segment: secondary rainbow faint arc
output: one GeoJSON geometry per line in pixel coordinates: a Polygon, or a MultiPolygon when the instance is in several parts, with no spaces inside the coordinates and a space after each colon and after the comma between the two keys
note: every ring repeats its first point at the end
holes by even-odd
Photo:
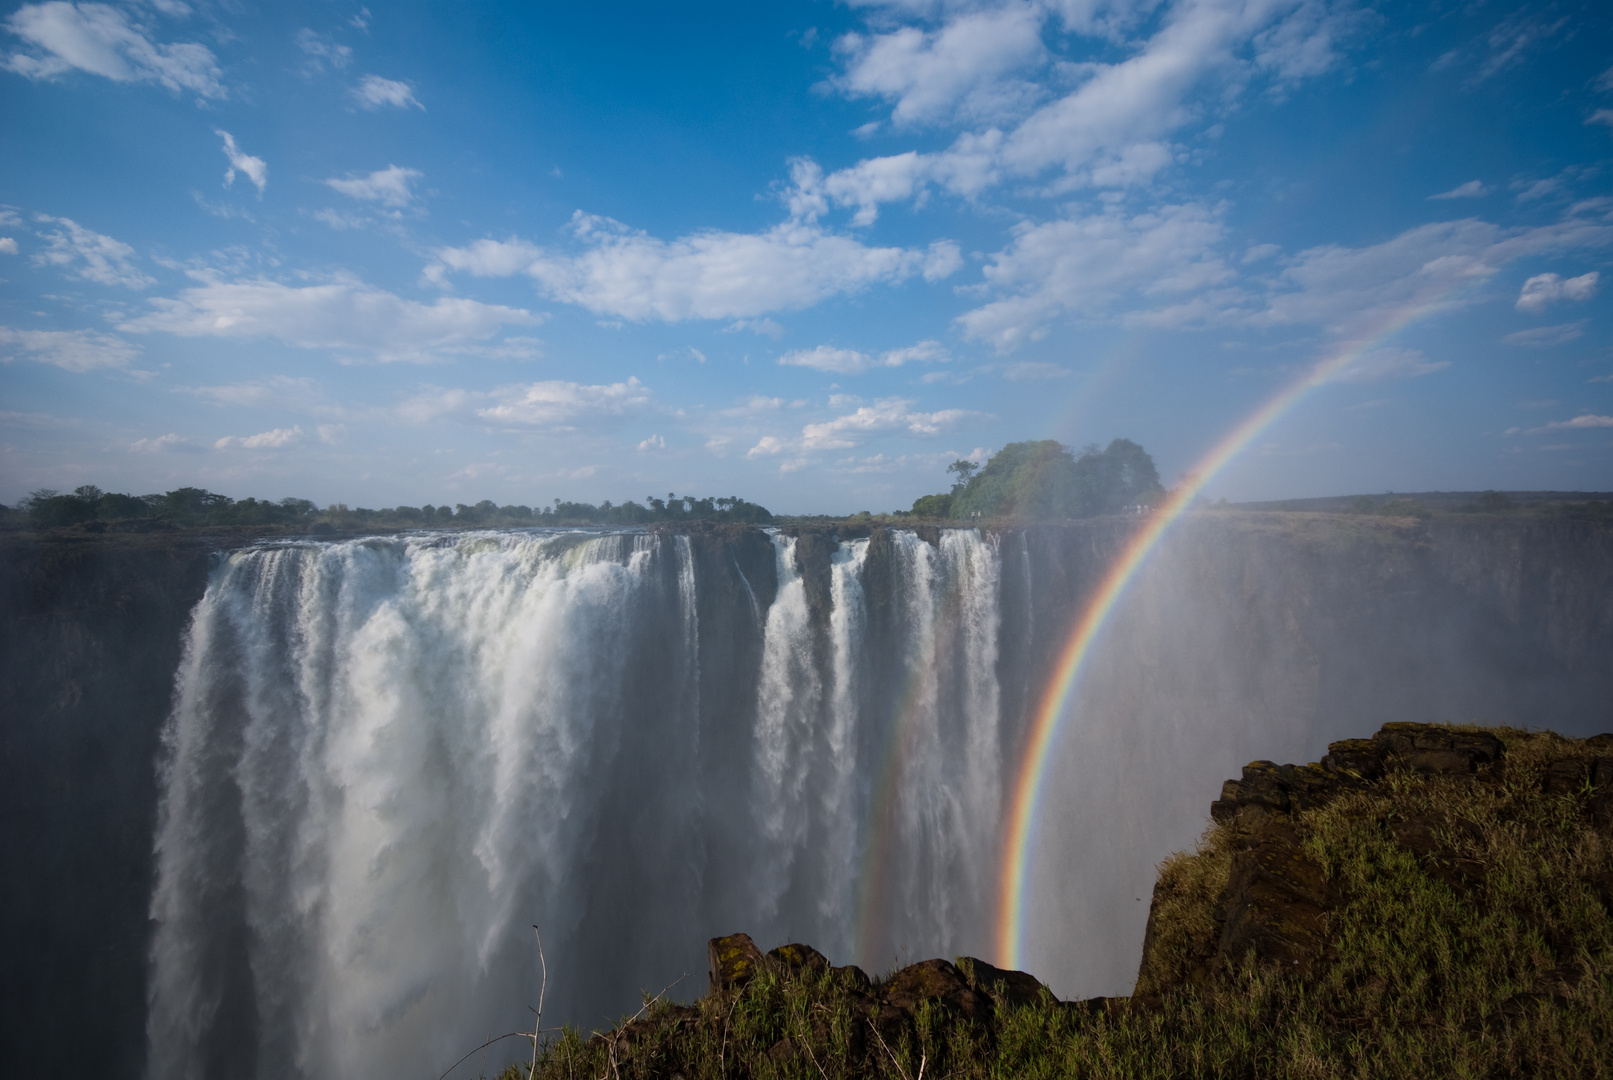
{"type": "Polygon", "coordinates": [[[1373,335],[1341,346],[1335,354],[1315,364],[1307,375],[1282,390],[1242,422],[1197,463],[1133,536],[1104,576],[1059,655],[1054,671],[1034,717],[1011,796],[1006,843],[999,881],[996,951],[1000,962],[1011,968],[1020,968],[1024,922],[1024,894],[1037,808],[1050,753],[1064,709],[1090,648],[1129,581],[1160,539],[1202,490],[1205,484],[1269,425],[1311,390],[1325,384],[1357,358],[1440,304],[1436,301],[1400,311],[1373,335]]]}

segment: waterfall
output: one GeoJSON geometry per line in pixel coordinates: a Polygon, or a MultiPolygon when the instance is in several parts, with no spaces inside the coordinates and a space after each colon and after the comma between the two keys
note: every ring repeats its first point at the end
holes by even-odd
{"type": "MultiPolygon", "coordinates": [[[[193,616],[163,744],[148,1005],[148,1074],[154,1077],[435,1075],[488,1036],[530,1027],[539,981],[533,924],[541,931],[549,975],[545,1022],[602,1023],[684,972],[680,998],[702,991],[704,938],[744,928],[763,942],[809,940],[840,961],[887,967],[891,951],[935,956],[984,946],[1005,760],[997,680],[998,550],[975,531],[947,531],[932,545],[909,533],[885,533],[878,582],[870,581],[872,540],[847,540],[813,562],[788,535],[767,535],[772,565],[708,551],[686,535],[489,533],[286,544],[237,552],[221,562],[193,616]]],[[[474,1067],[494,1067],[521,1051],[512,1039],[474,1067]]]]}
{"type": "MultiPolygon", "coordinates": [[[[163,740],[146,1010],[147,1074],[154,1078],[434,1076],[487,1037],[529,1028],[539,986],[535,924],[548,962],[545,1023],[607,1024],[681,976],[670,995],[688,1001],[703,992],[706,938],[743,929],[764,946],[800,940],[878,975],[900,962],[965,953],[991,958],[1004,809],[1027,727],[1075,619],[1136,523],[1119,520],[1004,531],[875,529],[866,537],[735,529],[672,534],[474,533],[261,546],[222,557],[192,615],[163,740]]],[[[1127,587],[1068,701],[1042,789],[1026,890],[1024,966],[1066,997],[1130,992],[1157,862],[1192,843],[1222,782],[1252,758],[1317,761],[1331,739],[1367,735],[1386,719],[1530,723],[1588,734],[1606,723],[1613,581],[1606,534],[1507,525],[1480,536],[1461,523],[1422,538],[1383,528],[1209,514],[1186,521],[1127,587]],[[1575,551],[1572,578],[1523,574],[1516,550],[1575,551]]],[[[509,1039],[462,1068],[489,1074],[522,1051],[509,1039]]]]}

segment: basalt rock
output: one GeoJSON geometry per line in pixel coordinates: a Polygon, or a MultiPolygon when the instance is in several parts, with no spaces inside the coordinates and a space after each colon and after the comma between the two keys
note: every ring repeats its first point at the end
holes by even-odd
{"type": "Polygon", "coordinates": [[[1497,737],[1482,732],[1464,732],[1437,725],[1395,722],[1386,724],[1371,739],[1349,739],[1331,743],[1321,762],[1304,765],[1281,765],[1268,761],[1255,761],[1244,767],[1242,779],[1225,781],[1221,798],[1211,805],[1211,818],[1219,823],[1256,827],[1274,815],[1285,815],[1319,806],[1344,791],[1381,779],[1391,771],[1407,769],[1427,775],[1471,775],[1480,767],[1500,762],[1505,748],[1497,737]]]}
{"type": "MultiPolygon", "coordinates": [[[[1215,908],[1215,942],[1205,941],[1199,954],[1173,976],[1154,955],[1159,939],[1155,917],[1170,906],[1165,878],[1155,888],[1138,984],[1151,998],[1183,981],[1196,984],[1250,956],[1305,976],[1326,960],[1328,915],[1348,899],[1305,851],[1299,816],[1343,794],[1379,783],[1398,771],[1496,784],[1505,778],[1505,743],[1495,735],[1434,725],[1388,722],[1372,738],[1334,741],[1320,763],[1293,766],[1258,760],[1244,767],[1241,778],[1228,780],[1210,809],[1213,821],[1229,829],[1233,844],[1229,875],[1215,908]]],[[[1463,893],[1481,889],[1486,869],[1478,857],[1483,837],[1472,823],[1432,814],[1384,822],[1389,835],[1425,872],[1463,893]]],[[[1613,733],[1584,739],[1582,746],[1607,756],[1567,756],[1546,765],[1540,785],[1543,795],[1583,797],[1582,808],[1598,829],[1613,831],[1613,746],[1613,733]]],[[[1609,908],[1613,910],[1613,874],[1592,881],[1609,908]]]]}
{"type": "Polygon", "coordinates": [[[1273,822],[1255,832],[1233,857],[1231,872],[1218,911],[1222,925],[1219,954],[1235,962],[1251,952],[1260,960],[1275,962],[1308,976],[1320,959],[1325,940],[1327,913],[1337,898],[1321,867],[1304,854],[1300,835],[1291,825],[1273,822]]]}
{"type": "Polygon", "coordinates": [[[913,964],[899,970],[879,987],[879,1000],[886,1010],[911,1015],[924,1001],[933,1001],[958,1016],[978,1022],[990,1018],[991,1001],[985,994],[977,993],[956,966],[946,960],[932,959],[913,964]]]}
{"type": "Polygon", "coordinates": [[[765,962],[763,955],[748,934],[741,932],[712,938],[708,944],[709,974],[710,991],[714,995],[723,995],[738,990],[751,980],[765,962]]]}
{"type": "Polygon", "coordinates": [[[974,957],[959,957],[957,966],[975,992],[988,994],[996,1003],[1009,1007],[1021,1007],[1037,1003],[1044,993],[1051,993],[1040,981],[1025,972],[1002,969],[974,957]]]}

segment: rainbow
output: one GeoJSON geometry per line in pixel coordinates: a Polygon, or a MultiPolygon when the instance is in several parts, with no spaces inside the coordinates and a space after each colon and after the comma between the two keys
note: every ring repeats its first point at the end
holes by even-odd
{"type": "Polygon", "coordinates": [[[995,937],[996,962],[1014,970],[1022,966],[1026,882],[1044,776],[1066,707],[1091,648],[1127,586],[1159,541],[1203,490],[1204,485],[1255,439],[1259,434],[1313,390],[1328,383],[1359,358],[1420,317],[1443,306],[1448,293],[1433,301],[1406,307],[1392,314],[1375,334],[1343,344],[1312,367],[1307,374],[1280,391],[1223,438],[1191,470],[1128,541],[1093,593],[1060,654],[1033,718],[1015,781],[1010,789],[1004,853],[999,875],[995,937]]]}

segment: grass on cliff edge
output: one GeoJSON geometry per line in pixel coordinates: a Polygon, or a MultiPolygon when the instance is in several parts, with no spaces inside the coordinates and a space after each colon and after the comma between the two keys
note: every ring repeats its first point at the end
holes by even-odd
{"type": "MultiPolygon", "coordinates": [[[[540,1049],[537,1075],[549,1080],[785,1078],[1104,1077],[1546,1077],[1613,1077],[1613,919],[1595,883],[1613,873],[1613,841],[1590,826],[1585,793],[1542,795],[1542,772],[1547,761],[1593,753],[1572,739],[1501,729],[1507,752],[1500,784],[1400,773],[1296,817],[1306,848],[1347,898],[1330,916],[1328,954],[1307,982],[1252,962],[1224,967],[1209,981],[1149,1001],[1114,999],[1106,1010],[1044,1002],[1015,1010],[998,1006],[993,1033],[922,1004],[908,1035],[882,1048],[832,973],[762,974],[736,998],[704,997],[689,1016],[660,1001],[645,1011],[633,1044],[586,1038],[572,1029],[540,1049]],[[1480,872],[1456,886],[1431,873],[1391,837],[1393,822],[1421,817],[1445,822],[1441,837],[1453,858],[1480,872]]],[[[1160,868],[1167,899],[1156,916],[1155,971],[1177,962],[1185,972],[1218,928],[1213,908],[1228,878],[1234,836],[1225,826],[1212,826],[1194,852],[1172,856],[1160,868]]],[[[501,1080],[527,1076],[524,1066],[504,1071],[501,1080]]]]}

